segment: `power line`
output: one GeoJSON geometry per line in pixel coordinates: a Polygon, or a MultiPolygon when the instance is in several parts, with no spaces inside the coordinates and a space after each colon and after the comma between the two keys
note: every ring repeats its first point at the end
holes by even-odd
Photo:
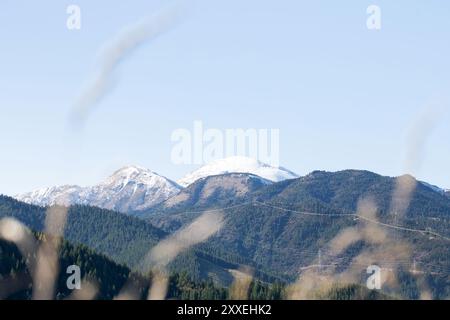
{"type": "Polygon", "coordinates": [[[357,219],[363,220],[367,222],[375,224],[389,228],[403,231],[420,233],[422,235],[428,234],[445,240],[450,242],[450,238],[436,232],[430,229],[427,230],[410,228],[402,226],[391,224],[385,223],[375,220],[353,213],[344,213],[340,214],[334,213],[322,213],[302,211],[284,208],[282,207],[255,200],[227,207],[221,208],[204,210],[192,211],[185,211],[171,214],[175,215],[186,214],[200,214],[205,213],[225,211],[233,209],[250,205],[253,206],[262,206],[286,212],[290,212],[307,216],[346,217],[353,217],[357,219]]]}
{"type": "Polygon", "coordinates": [[[257,201],[254,201],[255,204],[264,206],[279,210],[300,214],[304,215],[315,216],[332,216],[343,217],[350,216],[375,224],[394,229],[405,231],[413,232],[417,232],[421,234],[430,234],[448,241],[450,241],[450,238],[431,230],[426,230],[410,228],[402,226],[394,225],[377,221],[357,214],[329,214],[309,212],[293,210],[280,207],[257,201]]]}

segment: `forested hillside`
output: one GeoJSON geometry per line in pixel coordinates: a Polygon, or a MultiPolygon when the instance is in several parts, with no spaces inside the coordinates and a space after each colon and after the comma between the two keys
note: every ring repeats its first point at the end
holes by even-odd
{"type": "MultiPolygon", "coordinates": [[[[141,285],[145,284],[139,276],[131,274],[129,269],[113,262],[106,257],[95,253],[91,250],[84,246],[73,246],[63,240],[59,256],[60,271],[56,287],[55,298],[61,299],[66,298],[73,292],[67,288],[66,282],[69,275],[66,272],[67,267],[71,265],[76,265],[80,267],[82,279],[88,279],[100,287],[96,299],[111,299],[116,295],[126,282],[128,278],[135,279],[135,285],[141,285]]],[[[32,280],[31,275],[27,267],[26,260],[36,259],[36,252],[31,252],[32,256],[23,257],[17,247],[13,244],[4,240],[0,240],[0,298],[27,299],[31,299],[32,289],[32,280]]],[[[43,234],[36,234],[40,244],[50,240],[43,234]]]]}
{"type": "MultiPolygon", "coordinates": [[[[98,288],[97,293],[91,298],[100,299],[112,299],[118,296],[124,288],[132,287],[140,299],[147,299],[148,291],[152,283],[152,274],[142,275],[133,273],[126,267],[115,263],[106,257],[96,253],[82,245],[74,246],[63,240],[59,253],[58,265],[60,270],[55,287],[54,299],[64,299],[73,297],[77,290],[69,290],[66,283],[69,275],[65,272],[68,266],[77,265],[81,271],[81,279],[87,280],[98,288]]],[[[15,244],[4,240],[0,240],[0,299],[31,299],[33,290],[32,274],[27,268],[27,263],[36,258],[36,252],[32,252],[30,256],[23,257],[15,244]]],[[[186,273],[174,273],[169,276],[167,299],[186,299],[190,300],[199,299],[226,299],[231,298],[229,290],[217,286],[211,281],[195,281],[186,273]]],[[[264,284],[258,281],[253,281],[249,287],[247,299],[282,299],[284,292],[284,287],[280,285],[273,285],[264,284]]],[[[40,245],[51,240],[46,234],[38,233],[34,235],[40,245]]]]}
{"type": "MultiPolygon", "coordinates": [[[[77,290],[68,290],[66,282],[69,275],[65,271],[69,265],[76,265],[80,267],[82,280],[87,280],[96,286],[95,294],[89,297],[93,299],[112,299],[119,296],[124,288],[132,288],[138,294],[135,298],[146,299],[152,282],[152,275],[144,276],[132,273],[129,269],[113,262],[103,255],[99,255],[84,246],[74,246],[63,240],[60,250],[58,262],[60,270],[55,287],[54,299],[68,299],[76,297],[77,290]]],[[[32,278],[27,266],[26,260],[34,259],[35,255],[24,258],[16,246],[11,242],[0,240],[0,299],[31,299],[33,292],[32,278]]],[[[212,281],[195,281],[186,273],[173,273],[169,278],[167,299],[200,300],[228,299],[233,298],[233,290],[215,286],[212,281]]],[[[254,300],[274,300],[286,298],[286,287],[278,283],[271,285],[265,284],[259,281],[252,281],[249,285],[243,298],[254,300]]],[[[341,288],[335,288],[321,297],[331,299],[383,299],[384,296],[357,286],[352,286],[341,288]]],[[[41,245],[50,239],[45,234],[37,233],[36,237],[41,245]]],[[[84,285],[83,281],[81,291],[84,285]]]]}
{"type": "MultiPolygon", "coordinates": [[[[86,206],[73,206],[69,210],[64,236],[70,242],[76,244],[82,244],[110,258],[117,263],[122,264],[136,271],[141,271],[141,263],[146,255],[155,244],[167,236],[167,233],[140,219],[112,211],[86,206]]],[[[220,285],[229,285],[233,279],[227,269],[236,269],[242,264],[251,264],[251,260],[238,256],[234,256],[219,249],[215,250],[206,247],[203,251],[193,249],[183,252],[168,266],[172,272],[188,273],[193,280],[197,281],[210,278],[220,285]]],[[[33,230],[44,231],[44,225],[46,209],[37,206],[29,205],[8,197],[0,196],[0,217],[13,217],[20,221],[33,230]]],[[[271,281],[275,279],[258,270],[257,274],[263,279],[271,281]]]]}
{"type": "MultiPolygon", "coordinates": [[[[167,235],[166,233],[154,227],[150,224],[129,216],[112,211],[93,207],[81,206],[72,206],[68,212],[67,221],[64,232],[64,237],[72,243],[83,244],[96,251],[111,257],[116,261],[129,266],[133,266],[138,263],[149,249],[162,238],[167,235]]],[[[20,221],[33,230],[44,231],[44,225],[46,209],[36,206],[25,204],[11,198],[0,196],[0,217],[13,217],[20,221]]]]}
{"type": "MultiPolygon", "coordinates": [[[[357,255],[374,249],[366,239],[359,240],[347,251],[336,256],[329,254],[328,244],[346,228],[358,228],[367,224],[357,217],[358,204],[361,199],[371,199],[375,206],[375,225],[369,222],[369,226],[378,226],[392,239],[411,248],[407,258],[398,258],[386,248],[386,257],[377,262],[409,269],[413,264],[429,277],[426,281],[433,288],[434,297],[448,297],[450,293],[450,281],[448,275],[450,271],[450,248],[448,241],[450,234],[450,199],[418,182],[412,194],[411,201],[404,215],[398,217],[391,211],[391,203],[397,180],[365,171],[348,170],[334,173],[317,171],[298,179],[284,181],[259,188],[254,192],[249,192],[246,197],[224,208],[226,223],[221,232],[200,246],[219,249],[231,255],[249,258],[255,266],[268,273],[293,281],[301,268],[316,264],[319,259],[345,268],[357,255]],[[401,225],[400,230],[391,227],[401,225]],[[378,223],[387,224],[381,227],[378,223]]],[[[175,210],[166,209],[148,216],[148,220],[168,232],[172,232],[196,218],[201,212],[195,205],[175,210]]],[[[407,296],[413,297],[417,294],[406,288],[407,296]]],[[[217,209],[221,206],[211,205],[210,209],[217,209]]]]}

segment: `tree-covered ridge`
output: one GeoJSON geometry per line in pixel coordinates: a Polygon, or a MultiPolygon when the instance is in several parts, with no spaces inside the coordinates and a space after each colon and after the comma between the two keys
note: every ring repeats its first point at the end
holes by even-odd
{"type": "MultiPolygon", "coordinates": [[[[166,233],[154,227],[150,224],[129,216],[112,211],[107,210],[94,207],[82,206],[74,206],[69,208],[67,217],[67,221],[64,232],[64,237],[69,241],[76,244],[83,244],[96,251],[113,258],[116,262],[130,266],[134,266],[145,256],[146,252],[158,242],[162,238],[166,236],[166,233]]],[[[44,223],[47,209],[36,206],[26,204],[8,197],[0,196],[0,217],[11,217],[15,218],[23,223],[31,229],[38,231],[44,231],[44,223]]]]}
{"type": "MultiPolygon", "coordinates": [[[[356,212],[359,199],[369,197],[373,199],[381,212],[389,213],[392,198],[398,179],[379,175],[368,171],[354,170],[346,170],[335,172],[315,171],[304,177],[267,186],[259,190],[252,196],[262,201],[272,201],[281,203],[285,205],[308,203],[314,204],[318,207],[324,207],[329,210],[334,209],[341,211],[356,212]]],[[[402,176],[416,184],[405,217],[450,217],[450,199],[435,191],[429,187],[417,181],[412,176],[402,176]]]]}
{"type": "MultiPolygon", "coordinates": [[[[118,295],[123,288],[132,286],[140,299],[146,299],[152,280],[151,274],[145,276],[131,272],[129,268],[115,263],[103,255],[98,254],[82,245],[74,246],[63,240],[59,252],[59,259],[58,263],[60,270],[56,285],[55,299],[66,299],[77,290],[69,290],[66,283],[69,275],[65,271],[70,265],[77,265],[81,271],[81,278],[86,279],[98,286],[98,292],[95,299],[112,299],[118,295]]],[[[32,278],[25,262],[36,258],[36,251],[30,256],[24,258],[14,243],[0,239],[0,299],[32,299],[32,278]]],[[[211,282],[195,282],[186,274],[171,274],[169,278],[168,299],[227,299],[227,289],[217,287],[211,282]]],[[[37,233],[36,238],[40,245],[51,239],[43,233],[37,233]]]]}
{"type": "MultiPolygon", "coordinates": [[[[249,194],[240,203],[233,203],[231,207],[225,209],[226,223],[221,232],[199,246],[211,251],[225,252],[230,256],[244,257],[248,260],[247,264],[292,282],[296,279],[299,268],[316,264],[321,250],[323,261],[329,258],[326,249],[329,243],[344,229],[361,225],[361,221],[355,217],[359,201],[364,198],[373,200],[376,206],[376,218],[380,223],[394,224],[411,229],[421,230],[425,232],[413,232],[383,227],[385,231],[399,241],[406,243],[412,247],[411,256],[398,262],[402,267],[409,268],[414,263],[420,271],[428,274],[427,281],[435,298],[445,298],[450,296],[450,247],[447,240],[427,231],[438,233],[446,237],[450,237],[450,199],[421,183],[417,183],[406,213],[397,219],[390,208],[394,190],[398,181],[394,178],[381,176],[367,171],[348,170],[334,173],[317,171],[298,179],[289,180],[265,186],[249,194]],[[306,215],[301,212],[324,214],[322,215],[306,215]]],[[[149,217],[149,221],[157,223],[167,231],[172,232],[184,224],[196,218],[199,214],[196,207],[179,208],[174,212],[166,210],[149,217]]],[[[339,263],[342,268],[361,252],[372,249],[370,243],[362,241],[358,244],[359,250],[348,251],[338,257],[331,257],[330,263],[339,263]]],[[[386,259],[388,264],[396,263],[394,256],[386,259]]],[[[412,290],[404,290],[409,293],[404,297],[415,297],[412,290]]],[[[414,179],[411,177],[402,177],[406,179],[414,179]]]]}
{"type": "MultiPolygon", "coordinates": [[[[103,255],[98,254],[82,245],[73,246],[68,242],[63,240],[59,252],[58,263],[60,270],[57,280],[54,299],[68,299],[76,291],[68,289],[66,283],[69,275],[65,273],[66,268],[72,265],[80,267],[82,279],[87,279],[98,286],[98,292],[94,299],[112,299],[120,294],[122,289],[126,286],[133,286],[138,295],[138,299],[144,299],[148,296],[148,292],[152,282],[152,274],[145,276],[133,273],[126,267],[115,263],[103,255]]],[[[36,252],[32,252],[31,256],[23,257],[21,253],[13,243],[0,239],[0,299],[31,299],[33,286],[32,281],[32,276],[27,268],[27,263],[31,260],[36,258],[36,252]]],[[[212,281],[195,281],[186,273],[174,273],[169,276],[167,299],[199,300],[226,299],[231,298],[228,289],[216,286],[212,281]]],[[[277,285],[272,286],[258,281],[252,281],[249,292],[248,299],[282,299],[283,286],[277,285]]],[[[40,245],[52,239],[46,235],[40,233],[34,235],[40,245]]]]}
{"type": "MultiPolygon", "coordinates": [[[[82,245],[74,246],[63,240],[59,252],[58,264],[60,269],[55,288],[54,299],[70,299],[76,290],[69,290],[66,283],[69,275],[64,272],[68,266],[75,265],[79,266],[81,271],[81,278],[86,279],[96,284],[98,290],[93,298],[103,300],[117,298],[124,288],[133,286],[137,294],[136,299],[146,299],[152,283],[152,274],[144,276],[132,273],[129,269],[124,266],[116,264],[103,255],[99,255],[82,245]]],[[[31,299],[33,287],[31,274],[27,268],[27,261],[36,258],[34,252],[32,256],[23,257],[15,244],[4,240],[0,240],[0,299],[17,299],[24,300],[31,299]]],[[[186,273],[174,273],[169,276],[167,299],[196,300],[202,300],[233,299],[233,290],[217,286],[211,281],[195,281],[186,273]]],[[[287,287],[280,283],[269,284],[254,280],[249,284],[244,298],[251,300],[273,300],[286,299],[287,287]]],[[[318,293],[317,297],[328,299],[381,299],[386,297],[375,292],[371,292],[358,286],[349,286],[340,288],[334,288],[328,293],[318,293]]],[[[40,245],[51,239],[47,235],[37,232],[36,237],[40,245]]]]}
{"type": "MultiPolygon", "coordinates": [[[[252,189],[244,196],[237,198],[223,197],[218,186],[214,193],[220,195],[212,202],[210,198],[206,207],[204,203],[189,202],[184,206],[182,201],[173,208],[169,207],[156,207],[142,216],[148,221],[168,232],[173,232],[193,220],[201,214],[202,210],[227,208],[246,203],[262,202],[278,206],[285,209],[320,213],[345,214],[351,214],[356,212],[359,201],[364,198],[372,198],[379,212],[379,219],[385,222],[393,222],[394,216],[391,206],[392,198],[397,182],[396,178],[382,176],[368,171],[352,170],[333,172],[315,171],[308,175],[297,179],[288,180],[252,189]]],[[[395,221],[406,226],[416,227],[421,225],[436,231],[450,236],[450,198],[405,175],[405,178],[416,182],[416,186],[412,194],[411,201],[401,221],[395,221]]],[[[208,179],[218,179],[218,177],[211,177],[195,183],[183,191],[193,193],[186,199],[197,199],[198,193],[208,179]]],[[[281,211],[277,210],[274,214],[281,211]]]]}
{"type": "MultiPolygon", "coordinates": [[[[139,276],[131,273],[129,269],[124,266],[116,264],[105,256],[94,253],[92,250],[82,245],[74,246],[63,240],[60,248],[58,265],[60,269],[59,275],[56,286],[55,298],[60,299],[66,298],[73,292],[67,288],[66,282],[69,275],[66,272],[68,266],[75,265],[81,268],[81,279],[87,279],[97,284],[99,289],[97,299],[111,299],[118,294],[119,290],[126,282],[128,278],[135,279],[137,285],[139,281],[139,276]]],[[[4,240],[0,240],[0,286],[1,290],[0,295],[3,298],[30,299],[32,292],[32,275],[27,268],[27,261],[36,260],[37,252],[32,252],[30,256],[24,257],[14,244],[4,240]],[[10,283],[15,284],[12,280],[16,280],[17,285],[11,292],[6,284],[10,283]]],[[[48,241],[51,241],[51,237],[38,232],[35,236],[39,245],[48,241]]]]}

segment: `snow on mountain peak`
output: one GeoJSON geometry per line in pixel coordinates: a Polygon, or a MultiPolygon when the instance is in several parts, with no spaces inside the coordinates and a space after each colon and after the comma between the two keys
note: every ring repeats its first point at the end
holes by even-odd
{"type": "Polygon", "coordinates": [[[78,199],[80,194],[84,192],[84,188],[74,185],[65,185],[61,186],[56,186],[38,189],[31,192],[20,195],[15,196],[15,198],[26,203],[32,204],[40,206],[45,206],[57,204],[67,206],[75,203],[79,203],[78,199]]]}
{"type": "Polygon", "coordinates": [[[37,190],[24,194],[15,197],[19,200],[28,203],[43,206],[48,206],[57,204],[66,206],[78,204],[87,205],[124,212],[128,212],[145,210],[170,198],[180,192],[182,186],[186,186],[201,178],[209,176],[230,173],[243,173],[252,174],[274,182],[299,177],[294,173],[280,167],[274,167],[251,158],[241,157],[231,157],[225,159],[214,161],[191,173],[176,183],[148,169],[137,166],[128,166],[122,167],[97,185],[86,187],[75,186],[71,185],[50,187],[37,190]]]}
{"type": "Polygon", "coordinates": [[[187,186],[200,179],[209,176],[230,173],[248,173],[256,175],[268,180],[275,182],[299,177],[298,175],[288,170],[281,167],[274,167],[252,158],[237,156],[227,158],[214,161],[190,173],[183,178],[177,181],[180,186],[187,186]]]}
{"type": "Polygon", "coordinates": [[[136,166],[126,166],[116,171],[102,182],[101,185],[121,185],[125,186],[129,183],[150,185],[157,184],[164,181],[170,182],[170,180],[148,169],[142,167],[136,166]]]}
{"type": "Polygon", "coordinates": [[[96,206],[102,208],[125,212],[144,210],[167,199],[176,194],[181,190],[180,186],[174,182],[147,169],[137,166],[127,166],[118,170],[99,184],[90,187],[68,186],[60,186],[40,189],[21,195],[15,196],[18,200],[37,205],[46,206],[58,204],[67,206],[76,204],[96,206]]]}

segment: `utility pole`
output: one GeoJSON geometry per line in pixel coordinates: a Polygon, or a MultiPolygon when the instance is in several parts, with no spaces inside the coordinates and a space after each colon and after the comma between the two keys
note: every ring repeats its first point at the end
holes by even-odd
{"type": "Polygon", "coordinates": [[[322,267],[322,262],[321,249],[319,249],[318,252],[318,268],[320,274],[322,267]]]}

